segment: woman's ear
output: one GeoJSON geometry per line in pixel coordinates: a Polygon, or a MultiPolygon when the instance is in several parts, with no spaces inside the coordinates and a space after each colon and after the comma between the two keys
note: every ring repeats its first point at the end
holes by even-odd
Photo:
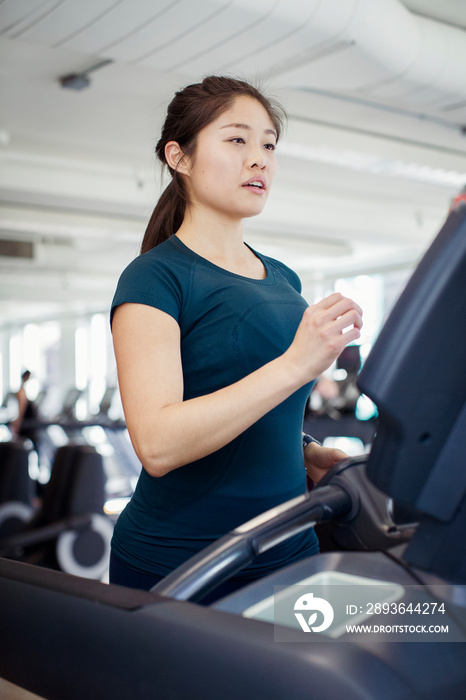
{"type": "Polygon", "coordinates": [[[186,175],[188,174],[187,158],[176,141],[171,141],[166,144],[165,149],[165,155],[166,161],[169,167],[173,170],[186,175]]]}

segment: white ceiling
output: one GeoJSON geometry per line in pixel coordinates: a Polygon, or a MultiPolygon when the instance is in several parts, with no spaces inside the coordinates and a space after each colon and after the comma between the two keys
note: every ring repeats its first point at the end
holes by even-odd
{"type": "Polygon", "coordinates": [[[260,79],[268,91],[281,99],[289,115],[288,129],[279,151],[279,175],[264,214],[246,224],[247,239],[255,246],[290,263],[298,272],[309,290],[334,276],[409,266],[419,258],[443,222],[453,197],[466,182],[466,6],[464,0],[265,0],[253,3],[249,0],[0,0],[0,239],[35,242],[33,260],[0,256],[0,324],[108,307],[120,270],[137,254],[144,227],[162,185],[153,154],[164,111],[175,89],[211,73],[226,73],[260,79]],[[105,61],[109,62],[88,74],[90,86],[79,91],[61,87],[59,77],[83,73],[105,61]]]}

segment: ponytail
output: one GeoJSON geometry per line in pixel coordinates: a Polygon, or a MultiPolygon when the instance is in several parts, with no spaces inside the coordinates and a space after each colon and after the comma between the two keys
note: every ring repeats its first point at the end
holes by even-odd
{"type": "Polygon", "coordinates": [[[141,246],[140,254],[142,254],[155,247],[166,240],[180,228],[184,218],[186,207],[186,198],[185,186],[180,175],[174,177],[163,192],[156,205],[147,226],[141,246]]]}

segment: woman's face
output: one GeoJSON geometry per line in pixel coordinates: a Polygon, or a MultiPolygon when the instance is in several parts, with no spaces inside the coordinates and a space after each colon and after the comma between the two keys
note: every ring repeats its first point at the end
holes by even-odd
{"type": "Polygon", "coordinates": [[[240,96],[234,101],[233,105],[198,134],[195,152],[192,158],[188,160],[186,173],[191,207],[209,209],[227,219],[236,220],[257,215],[264,207],[276,172],[276,159],[275,154],[276,134],[271,120],[266,110],[256,99],[246,96],[240,96]]]}

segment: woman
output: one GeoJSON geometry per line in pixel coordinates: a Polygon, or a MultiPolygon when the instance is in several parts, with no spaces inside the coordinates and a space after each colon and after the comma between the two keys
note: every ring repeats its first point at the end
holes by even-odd
{"type": "Polygon", "coordinates": [[[21,384],[19,389],[15,396],[18,404],[18,414],[14,421],[11,422],[10,426],[12,433],[24,438],[30,439],[36,452],[39,453],[39,445],[38,432],[30,423],[38,419],[37,412],[33,402],[29,400],[26,391],[26,385],[31,376],[30,370],[25,370],[21,376],[21,384]]]}
{"type": "MultiPolygon", "coordinates": [[[[360,307],[337,293],[309,308],[300,294],[301,285],[295,273],[281,263],[255,252],[243,242],[243,219],[259,214],[266,203],[276,170],[275,147],[281,132],[282,112],[253,87],[242,81],[212,76],[177,93],[170,105],[156,153],[173,178],[158,202],[148,226],[140,254],[122,274],[112,305],[112,327],[122,403],[133,446],[144,467],[133,497],[116,524],[112,545],[110,581],[147,589],[195,553],[241,523],[266,510],[304,492],[306,471],[315,482],[345,454],[309,443],[303,457],[302,424],[305,405],[314,379],[332,363],[348,343],[358,338],[362,323],[360,307]]],[[[297,536],[269,551],[227,585],[227,591],[319,550],[314,531],[297,536]]]]}

